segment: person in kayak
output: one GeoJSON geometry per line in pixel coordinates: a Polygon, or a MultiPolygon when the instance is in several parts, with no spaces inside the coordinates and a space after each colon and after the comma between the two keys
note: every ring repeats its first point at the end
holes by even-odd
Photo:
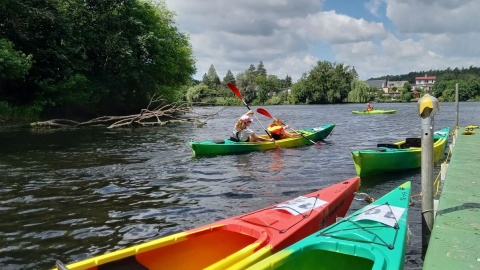
{"type": "Polygon", "coordinates": [[[249,115],[255,113],[251,110],[249,110],[246,114],[240,117],[237,121],[233,130],[233,134],[232,138],[239,141],[240,142],[255,142],[270,141],[274,141],[274,139],[268,139],[258,136],[254,131],[249,128],[250,125],[253,120],[249,115]]]}
{"type": "Polygon", "coordinates": [[[275,140],[286,139],[284,138],[291,137],[297,137],[301,136],[300,134],[296,133],[291,133],[287,131],[287,129],[291,128],[287,125],[284,126],[282,120],[279,118],[274,118],[272,122],[269,124],[267,129],[275,140]]]}
{"type": "Polygon", "coordinates": [[[366,110],[367,111],[372,111],[373,109],[373,107],[369,104],[371,103],[367,103],[366,110]]]}

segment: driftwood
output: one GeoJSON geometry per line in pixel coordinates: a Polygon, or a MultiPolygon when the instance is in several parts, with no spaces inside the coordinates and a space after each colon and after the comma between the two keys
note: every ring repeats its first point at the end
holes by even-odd
{"type": "MultiPolygon", "coordinates": [[[[143,127],[162,126],[171,123],[179,123],[190,122],[195,124],[199,127],[203,127],[208,119],[219,113],[217,112],[210,115],[200,115],[194,112],[191,106],[186,103],[173,103],[166,105],[161,105],[153,109],[149,109],[154,103],[158,103],[162,101],[157,99],[155,100],[152,99],[146,109],[142,109],[139,114],[128,115],[124,116],[104,116],[89,120],[84,122],[80,122],[66,119],[53,119],[45,121],[30,123],[29,126],[39,128],[74,128],[86,126],[105,125],[109,128],[143,127]],[[202,121],[198,120],[201,118],[206,118],[202,121]]],[[[223,107],[220,111],[224,109],[223,107]]]]}

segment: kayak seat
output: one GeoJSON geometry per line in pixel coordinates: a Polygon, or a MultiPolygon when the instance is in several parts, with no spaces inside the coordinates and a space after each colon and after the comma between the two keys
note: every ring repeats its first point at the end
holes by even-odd
{"type": "Polygon", "coordinates": [[[361,149],[363,150],[361,151],[366,150],[381,152],[386,152],[386,149],[384,148],[368,148],[366,149],[361,149]]]}
{"type": "Polygon", "coordinates": [[[234,137],[231,137],[228,139],[234,142],[239,142],[239,140],[238,139],[234,137]]]}
{"type": "Polygon", "coordinates": [[[138,262],[134,256],[129,256],[131,257],[126,257],[126,258],[111,262],[98,266],[98,270],[115,270],[113,269],[120,270],[148,270],[148,268],[138,262]]]}
{"type": "Polygon", "coordinates": [[[398,145],[390,143],[380,143],[376,145],[378,146],[376,147],[380,147],[391,148],[397,149],[399,148],[398,145]]]}
{"type": "Polygon", "coordinates": [[[419,147],[421,147],[421,138],[406,138],[402,148],[419,147]]]}
{"type": "Polygon", "coordinates": [[[212,140],[212,142],[214,142],[216,144],[224,144],[225,142],[223,139],[221,140],[212,140]]]}

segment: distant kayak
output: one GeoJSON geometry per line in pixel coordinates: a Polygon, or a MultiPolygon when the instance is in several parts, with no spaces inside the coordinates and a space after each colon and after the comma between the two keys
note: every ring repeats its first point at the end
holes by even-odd
{"type": "Polygon", "coordinates": [[[394,110],[378,110],[374,109],[376,110],[372,110],[368,111],[367,110],[359,111],[352,111],[353,114],[394,114],[398,111],[394,110]]]}

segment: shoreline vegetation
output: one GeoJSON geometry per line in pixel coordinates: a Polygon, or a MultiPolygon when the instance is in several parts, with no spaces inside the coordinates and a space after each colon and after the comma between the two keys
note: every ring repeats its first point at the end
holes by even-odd
{"type": "MultiPolygon", "coordinates": [[[[99,123],[104,121],[117,126],[154,126],[163,123],[161,112],[152,113],[149,122],[141,112],[150,108],[152,99],[159,99],[155,106],[183,105],[177,108],[178,115],[198,104],[205,106],[238,106],[242,104],[231,92],[225,84],[232,83],[236,85],[247,103],[253,105],[326,104],[381,102],[392,102],[380,89],[374,88],[360,80],[356,69],[347,64],[319,61],[294,83],[288,74],[284,79],[268,73],[262,61],[235,75],[229,69],[221,80],[212,64],[201,80],[192,79],[196,72],[196,62],[189,36],[176,27],[175,14],[168,10],[164,2],[106,0],[102,1],[72,1],[54,0],[48,1],[19,0],[0,2],[1,32],[0,49],[0,124],[50,121],[50,126],[83,126],[79,119],[99,123]],[[63,121],[53,121],[48,119],[71,119],[63,121]]],[[[438,77],[429,93],[440,101],[455,101],[455,85],[459,83],[459,101],[480,100],[480,68],[470,66],[470,68],[421,71],[400,75],[388,75],[373,79],[407,81],[404,86],[393,90],[398,93],[398,102],[409,102],[413,100],[413,89],[423,96],[425,92],[412,86],[415,76],[427,74],[438,77]]]]}

